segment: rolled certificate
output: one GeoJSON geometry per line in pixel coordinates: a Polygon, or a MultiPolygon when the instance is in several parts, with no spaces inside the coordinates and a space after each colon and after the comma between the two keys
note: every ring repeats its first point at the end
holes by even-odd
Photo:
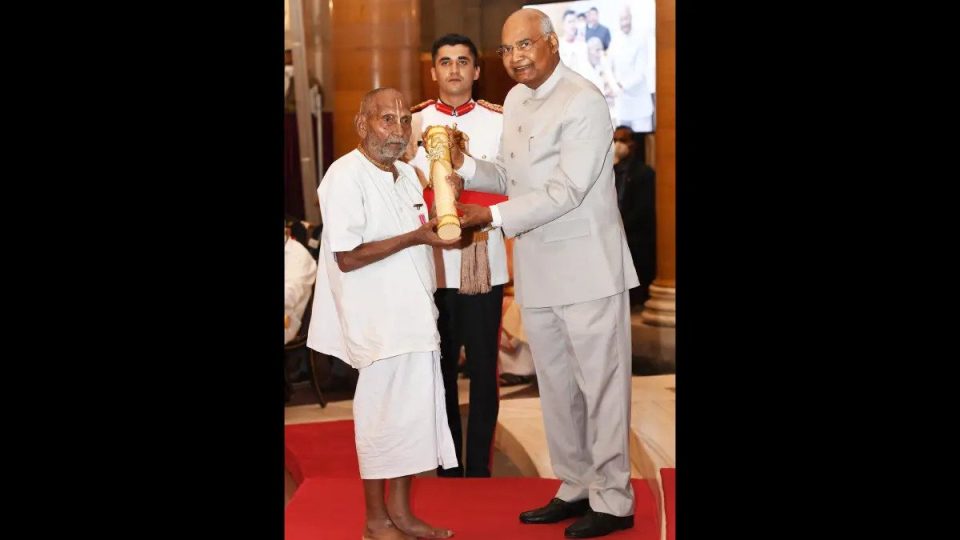
{"type": "Polygon", "coordinates": [[[444,126],[431,126],[426,129],[425,142],[425,149],[429,162],[429,176],[434,190],[436,211],[438,218],[437,234],[443,239],[447,240],[459,238],[461,234],[460,222],[456,210],[453,189],[445,178],[453,172],[450,153],[451,142],[444,126]]]}

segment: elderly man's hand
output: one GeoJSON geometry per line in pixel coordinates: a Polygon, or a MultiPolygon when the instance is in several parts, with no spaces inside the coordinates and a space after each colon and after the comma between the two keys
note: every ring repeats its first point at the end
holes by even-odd
{"type": "Polygon", "coordinates": [[[462,241],[460,237],[448,240],[444,240],[438,236],[436,230],[439,220],[435,217],[425,223],[418,229],[414,231],[417,244],[423,244],[436,247],[445,248],[450,248],[458,245],[462,241]]]}

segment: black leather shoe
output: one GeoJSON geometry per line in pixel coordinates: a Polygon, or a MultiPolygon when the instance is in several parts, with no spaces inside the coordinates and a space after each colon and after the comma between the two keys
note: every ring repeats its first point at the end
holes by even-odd
{"type": "Polygon", "coordinates": [[[589,538],[607,535],[615,531],[634,527],[634,522],[633,515],[620,517],[605,513],[597,512],[591,510],[583,517],[565,529],[565,537],[570,538],[589,538]]]}
{"type": "Polygon", "coordinates": [[[571,502],[567,502],[555,497],[545,506],[532,510],[522,512],[519,517],[521,522],[531,524],[547,524],[556,522],[573,517],[582,516],[590,509],[588,499],[571,502]]]}

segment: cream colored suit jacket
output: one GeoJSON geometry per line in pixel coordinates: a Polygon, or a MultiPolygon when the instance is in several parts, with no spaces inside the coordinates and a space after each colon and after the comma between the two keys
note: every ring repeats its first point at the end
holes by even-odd
{"type": "Polygon", "coordinates": [[[461,169],[467,189],[507,194],[511,200],[498,204],[503,232],[509,237],[514,237],[514,275],[517,301],[525,308],[567,305],[611,296],[638,285],[638,279],[627,244],[617,204],[613,168],[612,125],[606,100],[592,83],[561,63],[537,91],[520,84],[512,88],[505,99],[503,131],[499,155],[493,163],[466,157],[461,169]]]}

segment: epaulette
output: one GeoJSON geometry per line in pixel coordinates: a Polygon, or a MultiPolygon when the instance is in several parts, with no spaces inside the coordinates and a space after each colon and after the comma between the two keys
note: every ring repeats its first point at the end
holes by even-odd
{"type": "Polygon", "coordinates": [[[410,113],[414,113],[418,112],[427,107],[437,102],[435,99],[430,99],[425,101],[410,108],[410,113]]]}
{"type": "Polygon", "coordinates": [[[503,113],[503,109],[502,105],[494,104],[481,99],[477,100],[477,104],[485,108],[501,114],[503,113]]]}

